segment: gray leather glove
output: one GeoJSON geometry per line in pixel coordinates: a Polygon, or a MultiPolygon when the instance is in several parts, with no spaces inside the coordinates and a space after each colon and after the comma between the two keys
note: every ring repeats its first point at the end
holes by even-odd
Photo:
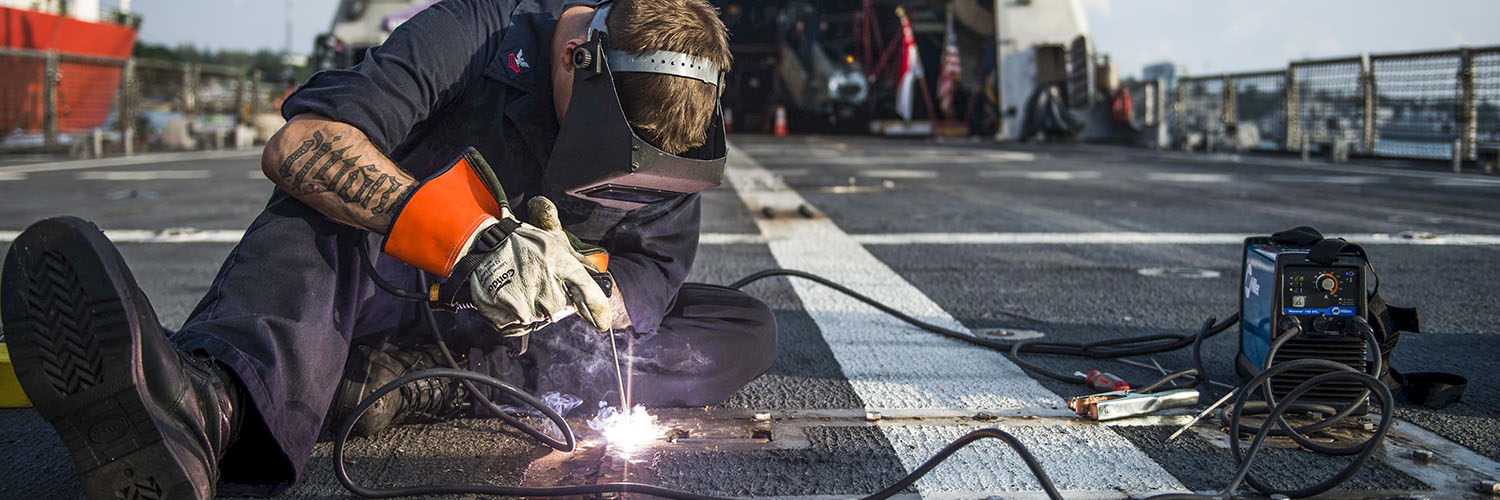
{"type": "Polygon", "coordinates": [[[577,312],[593,327],[601,331],[609,331],[612,317],[609,298],[589,274],[592,266],[584,256],[574,250],[560,223],[555,205],[544,197],[537,197],[528,202],[528,211],[534,224],[521,224],[496,248],[485,257],[469,277],[471,299],[476,309],[498,327],[505,336],[522,335],[577,312]]]}

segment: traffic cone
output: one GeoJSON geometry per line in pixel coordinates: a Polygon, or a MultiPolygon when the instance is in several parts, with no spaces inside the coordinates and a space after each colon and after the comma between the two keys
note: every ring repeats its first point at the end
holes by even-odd
{"type": "Polygon", "coordinates": [[[784,105],[778,105],[776,109],[774,128],[774,135],[779,137],[788,135],[786,112],[784,105]]]}

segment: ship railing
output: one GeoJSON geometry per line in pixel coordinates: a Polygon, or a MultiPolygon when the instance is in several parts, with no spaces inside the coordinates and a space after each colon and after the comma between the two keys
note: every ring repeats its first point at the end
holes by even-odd
{"type": "Polygon", "coordinates": [[[1479,162],[1492,171],[1500,150],[1500,45],[1414,52],[1374,54],[1290,62],[1285,69],[1182,77],[1169,95],[1173,141],[1180,146],[1326,154],[1338,159],[1352,155],[1425,159],[1452,160],[1456,170],[1468,162],[1479,162]]]}
{"type": "Polygon", "coordinates": [[[274,111],[274,100],[280,96],[278,85],[266,84],[260,72],[234,66],[177,62],[143,58],[115,58],[13,48],[0,48],[0,67],[11,69],[0,76],[0,140],[11,134],[38,136],[37,146],[46,151],[71,150],[85,154],[99,153],[102,133],[128,154],[148,140],[137,132],[138,123],[146,112],[163,112],[192,116],[213,115],[227,118],[229,125],[240,123],[261,112],[274,111]]]}

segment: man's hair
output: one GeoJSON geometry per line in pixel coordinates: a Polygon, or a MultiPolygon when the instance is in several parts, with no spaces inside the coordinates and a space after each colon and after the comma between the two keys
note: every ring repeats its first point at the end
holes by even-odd
{"type": "MultiPolygon", "coordinates": [[[[727,31],[716,10],[707,0],[616,0],[607,22],[612,49],[636,53],[655,50],[674,51],[705,58],[727,73],[731,60],[727,31]]],[[[679,76],[643,73],[620,73],[615,75],[616,85],[627,119],[640,137],[668,153],[677,154],[705,143],[709,124],[718,104],[718,89],[699,80],[679,76]]]]}

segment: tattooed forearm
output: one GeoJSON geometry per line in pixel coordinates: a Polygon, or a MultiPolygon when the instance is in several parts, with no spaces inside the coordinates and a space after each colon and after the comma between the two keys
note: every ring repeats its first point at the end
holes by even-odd
{"type": "Polygon", "coordinates": [[[416,181],[379,151],[358,128],[317,115],[305,114],[293,118],[268,143],[262,159],[262,171],[284,191],[328,217],[350,225],[382,234],[388,229],[395,211],[415,189],[416,181]]]}
{"type": "Polygon", "coordinates": [[[348,154],[353,146],[347,145],[339,149],[342,137],[337,135],[328,138],[322,131],[313,131],[310,137],[303,141],[297,149],[285,157],[278,172],[294,194],[309,194],[321,192],[331,192],[347,203],[354,204],[376,215],[386,214],[412,187],[411,182],[381,171],[373,164],[360,164],[361,156],[348,154]]]}

